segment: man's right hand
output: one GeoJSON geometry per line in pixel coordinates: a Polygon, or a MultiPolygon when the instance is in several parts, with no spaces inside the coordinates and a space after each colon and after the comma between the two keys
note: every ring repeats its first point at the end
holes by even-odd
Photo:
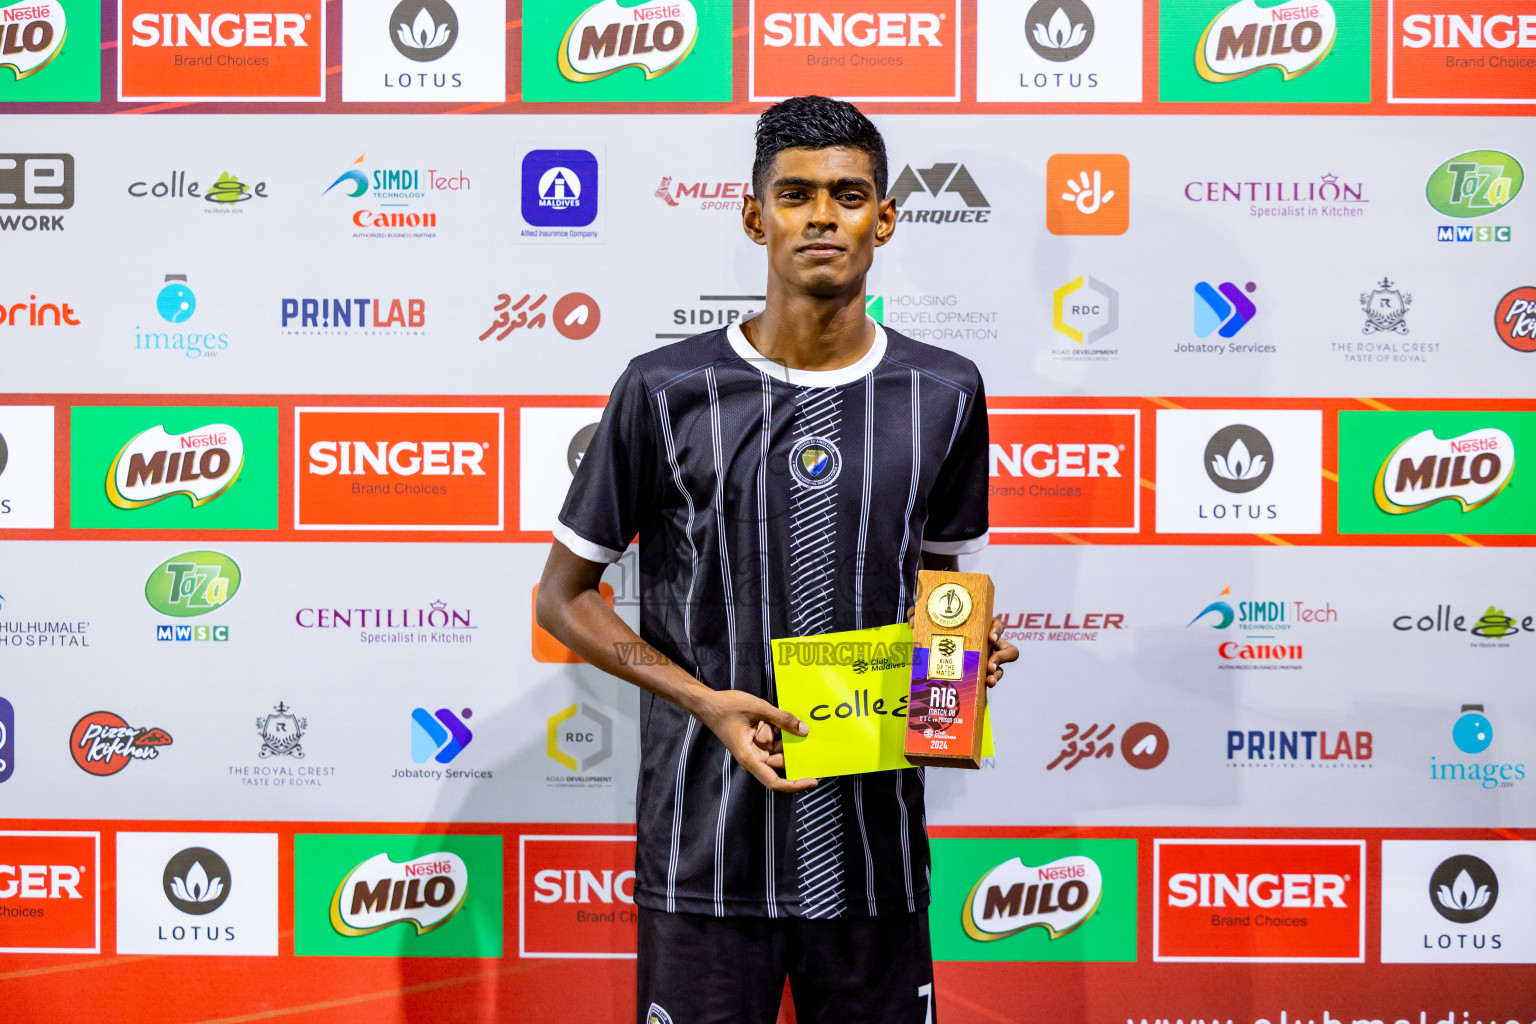
{"type": "Polygon", "coordinates": [[[738,763],[769,789],[778,792],[799,792],[817,785],[816,779],[787,780],[778,773],[784,766],[781,730],[787,730],[799,736],[808,735],[808,727],[793,715],[751,694],[735,690],[712,691],[702,697],[693,714],[717,737],[738,763]]]}

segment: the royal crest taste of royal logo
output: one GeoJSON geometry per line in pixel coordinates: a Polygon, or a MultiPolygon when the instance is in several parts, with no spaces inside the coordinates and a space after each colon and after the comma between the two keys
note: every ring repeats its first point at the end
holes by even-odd
{"type": "Polygon", "coordinates": [[[912,664],[905,755],[912,764],[980,768],[986,698],[983,665],[987,654],[994,592],[990,578],[982,573],[919,571],[919,599],[914,613],[912,664]]]}
{"type": "Polygon", "coordinates": [[[1366,316],[1366,322],[1362,330],[1363,334],[1380,333],[1409,334],[1405,319],[1412,300],[1412,295],[1395,287],[1390,279],[1384,278],[1370,291],[1360,295],[1361,306],[1366,316]]]}

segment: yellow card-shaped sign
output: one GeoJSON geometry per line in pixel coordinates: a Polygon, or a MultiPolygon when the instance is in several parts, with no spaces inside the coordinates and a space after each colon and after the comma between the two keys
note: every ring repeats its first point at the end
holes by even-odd
{"type": "MultiPolygon", "coordinates": [[[[904,755],[907,706],[910,692],[912,633],[910,625],[901,623],[869,629],[773,640],[774,673],[779,705],[807,724],[810,733],[805,738],[784,733],[785,773],[788,779],[829,777],[913,767],[904,755]]],[[[983,756],[993,755],[989,708],[983,722],[983,756]]]]}

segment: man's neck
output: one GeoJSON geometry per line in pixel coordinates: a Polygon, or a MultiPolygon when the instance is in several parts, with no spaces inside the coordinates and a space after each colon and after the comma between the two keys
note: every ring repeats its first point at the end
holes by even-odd
{"type": "Polygon", "coordinates": [[[825,371],[840,369],[857,363],[869,350],[875,339],[874,330],[867,317],[862,282],[856,292],[830,298],[785,292],[779,285],[779,294],[774,294],[778,283],[771,280],[764,311],[741,324],[742,331],[753,347],[767,359],[794,370],[825,371]]]}

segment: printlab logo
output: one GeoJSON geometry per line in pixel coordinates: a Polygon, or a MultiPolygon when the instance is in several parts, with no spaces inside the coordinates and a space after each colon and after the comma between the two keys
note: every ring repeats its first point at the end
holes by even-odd
{"type": "MultiPolygon", "coordinates": [[[[192,331],[149,331],[135,326],[135,351],[177,351],[188,359],[212,358],[228,348],[229,333],[204,333],[192,331]]],[[[167,274],[155,300],[156,311],[163,321],[169,324],[179,325],[191,320],[197,309],[197,299],[186,274],[167,274]]]]}
{"type": "MultiPolygon", "coordinates": [[[[1084,760],[1113,759],[1117,743],[1113,737],[1116,727],[1112,722],[1102,727],[1097,723],[1084,727],[1076,723],[1068,723],[1061,737],[1062,751],[1046,766],[1048,771],[1061,766],[1063,771],[1070,771],[1084,760]]],[[[1119,743],[1121,754],[1127,764],[1138,770],[1150,770],[1162,764],[1169,752],[1169,741],[1166,733],[1160,726],[1150,722],[1137,722],[1123,731],[1119,743]]]]}
{"type": "Polygon", "coordinates": [[[1268,479],[1274,467],[1274,452],[1268,438],[1261,432],[1245,424],[1234,424],[1222,428],[1212,435],[1206,446],[1204,460],[1208,478],[1221,489],[1230,493],[1247,493],[1263,485],[1268,479]]]}
{"type": "Polygon", "coordinates": [[[457,758],[473,739],[473,734],[464,722],[474,714],[470,708],[464,708],[457,714],[446,708],[440,708],[434,714],[419,706],[411,713],[411,758],[414,763],[421,764],[431,761],[441,764],[448,764],[457,758]]]}
{"type": "Polygon", "coordinates": [[[343,100],[373,102],[503,102],[506,97],[505,12],[490,4],[424,0],[351,0],[342,10],[344,64],[348,71],[342,82],[343,100]]]}
{"type": "Polygon", "coordinates": [[[76,13],[68,18],[64,0],[9,0],[0,7],[0,102],[75,101],[98,101],[100,97],[100,4],[68,1],[76,13]]]}
{"type": "Polygon", "coordinates": [[[427,334],[425,300],[417,297],[396,298],[282,298],[280,308],[280,327],[283,334],[296,336],[369,337],[392,336],[423,336],[427,334]]]}
{"type": "Polygon", "coordinates": [[[1536,286],[1522,286],[1509,291],[1497,304],[1494,317],[1494,327],[1500,338],[1506,345],[1517,351],[1529,353],[1536,352],[1536,286]]]}
{"type": "Polygon", "coordinates": [[[159,727],[133,727],[113,712],[97,711],[83,716],[73,728],[70,737],[70,752],[78,767],[89,774],[99,777],[118,773],[132,761],[152,761],[159,757],[163,749],[174,742],[169,733],[159,727]]]}
{"type": "Polygon", "coordinates": [[[31,154],[9,153],[0,155],[0,232],[56,232],[65,230],[65,217],[57,211],[73,208],[75,198],[74,161],[71,154],[31,154]],[[11,214],[12,210],[43,211],[39,213],[11,214]]]}
{"type": "Polygon", "coordinates": [[[889,197],[896,201],[899,222],[932,223],[986,223],[991,211],[989,202],[964,164],[944,162],[917,170],[906,164],[889,188],[889,197]],[[925,200],[933,196],[934,203],[908,203],[915,194],[925,200]],[[954,201],[946,197],[957,196],[965,209],[956,209],[954,201]]]}
{"type": "Polygon", "coordinates": [[[1118,235],[1127,232],[1129,225],[1130,173],[1128,158],[1120,154],[1055,154],[1048,159],[1046,171],[1046,222],[1049,232],[1058,235],[1118,235]]]}
{"type": "MultiPolygon", "coordinates": [[[[1426,198],[1433,209],[1446,216],[1461,219],[1480,218],[1500,211],[1517,197],[1523,186],[1523,168],[1514,157],[1500,151],[1470,151],[1451,158],[1435,169],[1426,183],[1426,198]]],[[[1509,225],[1438,225],[1436,240],[1454,242],[1510,242],[1512,235],[1509,225]]]]}
{"type": "Polygon", "coordinates": [[[301,741],[308,727],[307,719],[295,715],[290,707],[280,701],[271,712],[256,719],[256,728],[261,740],[259,755],[262,759],[291,757],[297,760],[306,757],[301,741]]]}
{"type": "Polygon", "coordinates": [[[546,292],[536,298],[527,292],[514,303],[511,293],[500,293],[492,311],[497,319],[478,337],[482,342],[494,336],[496,341],[504,341],[520,327],[531,331],[544,328],[549,322],[561,336],[571,340],[584,340],[595,332],[601,322],[601,312],[595,299],[585,293],[575,292],[561,296],[551,307],[545,306],[549,296],[546,292]]]}
{"type": "Polygon", "coordinates": [[[1236,768],[1292,768],[1305,761],[1313,768],[1371,768],[1374,745],[1373,732],[1361,730],[1352,733],[1339,729],[1332,737],[1326,729],[1311,730],[1228,730],[1226,737],[1226,756],[1229,766],[1236,768]]]}
{"type": "Polygon", "coordinates": [[[0,697],[0,783],[7,781],[14,774],[16,757],[15,732],[15,717],[13,705],[6,698],[0,697]]]}
{"type": "Polygon", "coordinates": [[[1492,911],[1498,899],[1499,885],[1497,876],[1487,862],[1475,856],[1463,854],[1447,858],[1432,872],[1429,882],[1431,904],[1441,917],[1458,924],[1468,924],[1481,920],[1492,911]]]}
{"type": "Polygon", "coordinates": [[[610,759],[613,752],[613,723],[610,715],[588,703],[573,704],[549,717],[546,726],[546,753],[549,758],[564,767],[572,775],[547,777],[545,782],[557,787],[591,787],[611,785],[613,776],[592,776],[585,774],[610,759]]]}
{"type": "Polygon", "coordinates": [[[192,847],[179,852],[167,862],[163,875],[163,889],[166,899],[178,910],[188,915],[201,916],[217,911],[228,899],[231,889],[231,878],[228,865],[218,853],[204,847],[192,847]]]}

